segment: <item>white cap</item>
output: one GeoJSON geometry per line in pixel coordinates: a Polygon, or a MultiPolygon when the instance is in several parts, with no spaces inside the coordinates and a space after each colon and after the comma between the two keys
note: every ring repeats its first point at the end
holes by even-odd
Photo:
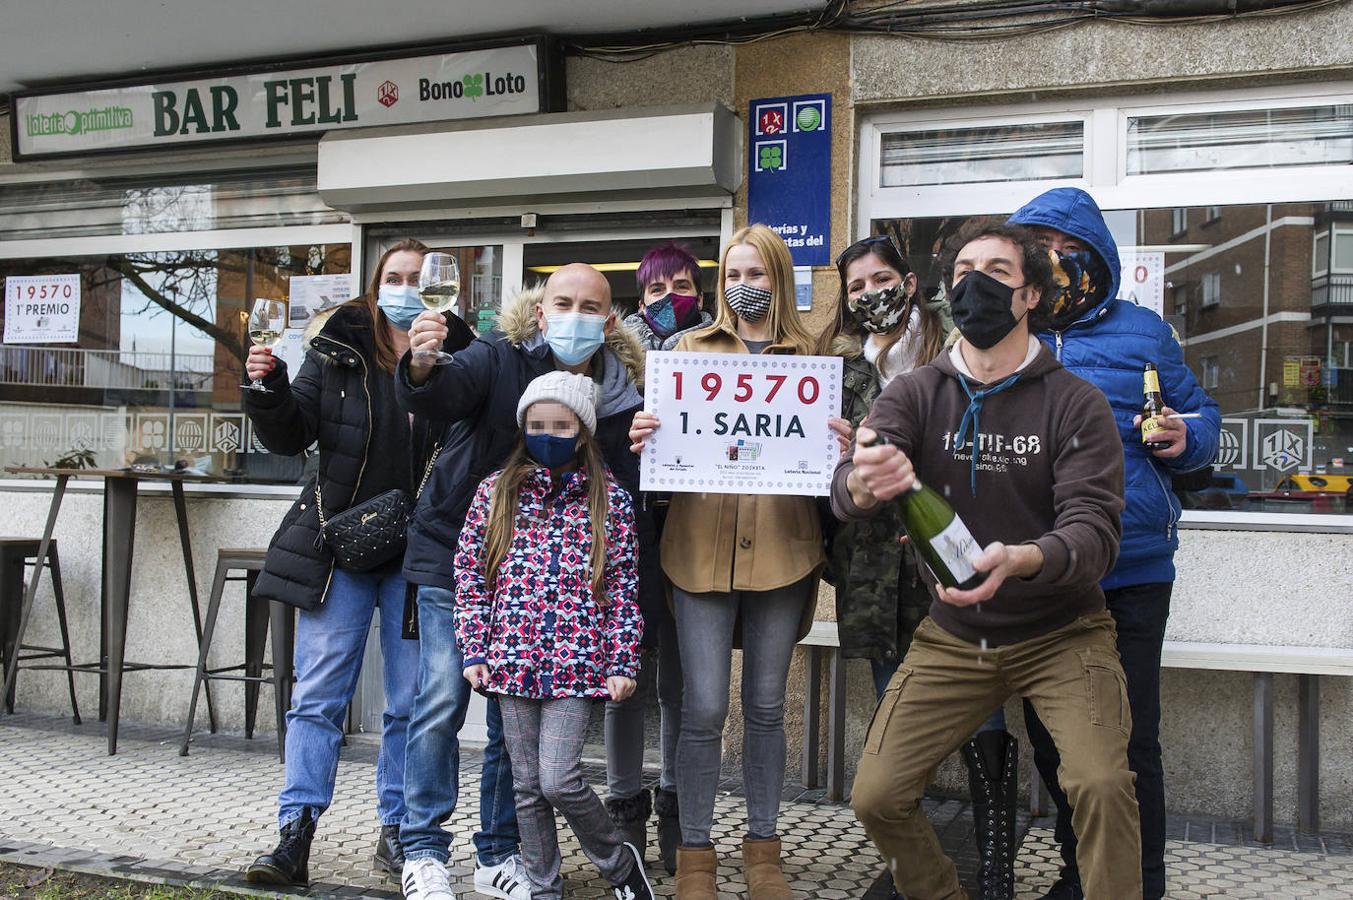
{"type": "Polygon", "coordinates": [[[542,401],[551,401],[560,403],[575,413],[586,430],[591,434],[596,434],[596,406],[599,390],[592,378],[585,374],[557,370],[537,377],[529,383],[518,404],[517,411],[518,426],[524,426],[525,413],[532,404],[542,401]]]}

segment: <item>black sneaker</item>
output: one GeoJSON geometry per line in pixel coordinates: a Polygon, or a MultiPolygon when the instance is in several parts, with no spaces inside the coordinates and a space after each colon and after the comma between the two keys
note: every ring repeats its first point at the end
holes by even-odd
{"type": "Polygon", "coordinates": [[[636,847],[628,841],[622,845],[631,855],[634,864],[631,872],[622,884],[613,886],[614,900],[655,900],[651,885],[647,878],[642,857],[636,847]]]}
{"type": "Polygon", "coordinates": [[[1045,895],[1043,895],[1043,900],[1084,900],[1084,892],[1078,875],[1071,875],[1063,872],[1045,895]]]}

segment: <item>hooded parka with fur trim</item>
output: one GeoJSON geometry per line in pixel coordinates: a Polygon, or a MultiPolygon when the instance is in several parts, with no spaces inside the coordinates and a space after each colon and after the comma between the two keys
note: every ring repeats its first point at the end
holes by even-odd
{"type": "MultiPolygon", "coordinates": [[[[414,386],[408,376],[409,355],[405,355],[396,373],[396,388],[401,406],[411,412],[449,422],[448,437],[411,520],[403,571],[408,582],[455,590],[453,559],[459,534],[478,486],[485,477],[502,467],[518,436],[517,405],[531,379],[556,369],[554,357],[538,327],[534,310],[544,295],[543,285],[527,289],[505,303],[496,330],[478,338],[446,365],[435,367],[425,383],[414,386]]],[[[601,386],[596,435],[605,461],[634,502],[640,554],[640,605],[644,614],[646,641],[657,635],[656,617],[664,601],[652,522],[639,501],[639,460],[629,449],[628,429],[643,401],[636,387],[643,379],[643,348],[623,327],[614,327],[607,335],[603,349],[594,359],[592,374],[601,386]]]]}

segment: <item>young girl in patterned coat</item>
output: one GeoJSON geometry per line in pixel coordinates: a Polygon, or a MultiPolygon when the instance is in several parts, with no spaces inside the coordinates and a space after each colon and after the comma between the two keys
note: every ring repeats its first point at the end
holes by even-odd
{"type": "Polygon", "coordinates": [[[632,500],[604,465],[596,440],[596,385],[588,375],[557,371],[533,379],[519,402],[517,417],[523,431],[503,470],[488,476],[478,488],[460,536],[455,561],[457,588],[456,633],[464,658],[464,675],[477,690],[497,693],[504,721],[504,736],[511,762],[524,861],[535,898],[561,898],[563,883],[553,814],[562,811],[586,853],[613,887],[617,900],[646,900],[653,897],[638,850],[620,837],[603,804],[581,775],[581,752],[594,702],[625,699],[634,691],[643,626],[637,602],[637,549],[632,500]]]}

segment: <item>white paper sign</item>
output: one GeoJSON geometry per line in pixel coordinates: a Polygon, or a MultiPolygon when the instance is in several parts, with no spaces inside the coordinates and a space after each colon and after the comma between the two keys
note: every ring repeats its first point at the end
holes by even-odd
{"type": "Polygon", "coordinates": [[[646,358],[645,408],[659,417],[662,426],[647,440],[641,464],[641,489],[655,491],[827,496],[841,449],[827,422],[840,411],[842,361],[837,357],[671,352],[650,352],[646,358]]]}
{"type": "Polygon", "coordinates": [[[78,273],[68,275],[12,276],[5,279],[5,309],[4,344],[63,343],[77,343],[79,335],[81,282],[78,273]]]}
{"type": "Polygon", "coordinates": [[[314,314],[322,310],[339,305],[352,297],[352,277],[349,273],[311,276],[293,276],[289,279],[288,328],[305,328],[314,314]]]}
{"type": "Polygon", "coordinates": [[[297,328],[288,328],[283,331],[282,336],[273,347],[274,356],[284,361],[287,366],[287,375],[289,380],[294,380],[305,360],[306,346],[304,339],[304,330],[297,328]]]}
{"type": "Polygon", "coordinates": [[[1165,254],[1159,251],[1138,251],[1128,248],[1120,252],[1121,274],[1119,296],[1123,299],[1151,310],[1163,318],[1164,314],[1165,254]]]}

